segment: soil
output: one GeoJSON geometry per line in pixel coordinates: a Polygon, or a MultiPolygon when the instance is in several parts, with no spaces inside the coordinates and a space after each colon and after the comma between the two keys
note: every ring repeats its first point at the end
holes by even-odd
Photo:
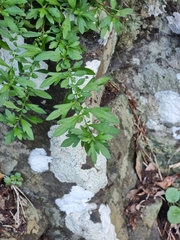
{"type": "MultiPolygon", "coordinates": [[[[3,238],[7,238],[10,236],[15,238],[22,234],[26,231],[26,222],[22,212],[22,210],[20,207],[19,220],[17,223],[14,218],[16,215],[17,217],[17,199],[15,191],[9,186],[7,188],[3,182],[4,181],[1,181],[0,186],[0,239],[3,238]]],[[[24,209],[27,206],[23,206],[24,209]]]]}

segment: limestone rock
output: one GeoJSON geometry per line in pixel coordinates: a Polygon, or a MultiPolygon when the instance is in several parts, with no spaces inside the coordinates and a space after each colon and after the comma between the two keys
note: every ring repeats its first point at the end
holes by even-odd
{"type": "Polygon", "coordinates": [[[51,170],[59,181],[64,182],[76,183],[78,185],[94,193],[96,193],[101,189],[105,187],[107,183],[106,170],[106,158],[100,154],[98,157],[97,162],[94,166],[89,169],[82,169],[82,165],[86,163],[86,153],[83,147],[80,146],[80,143],[76,148],[70,147],[65,147],[67,148],[60,147],[62,142],[66,139],[66,136],[64,135],[57,137],[53,137],[53,133],[58,126],[53,126],[48,134],[51,139],[51,157],[53,158],[51,166],[51,170]]]}

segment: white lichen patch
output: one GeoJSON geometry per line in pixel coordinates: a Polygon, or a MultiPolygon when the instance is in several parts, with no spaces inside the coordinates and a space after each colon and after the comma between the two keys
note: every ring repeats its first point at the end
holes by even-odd
{"type": "Polygon", "coordinates": [[[71,192],[67,194],[61,199],[56,199],[56,203],[59,207],[61,211],[65,211],[67,215],[65,219],[66,226],[73,232],[83,237],[87,240],[119,240],[116,238],[115,227],[111,223],[110,214],[111,212],[109,207],[102,204],[100,205],[99,212],[100,218],[100,222],[95,223],[90,219],[91,211],[96,209],[97,207],[95,203],[86,203],[93,197],[93,193],[82,188],[78,186],[73,186],[71,192]]]}
{"type": "Polygon", "coordinates": [[[158,111],[161,117],[161,120],[163,123],[176,124],[180,122],[180,95],[176,92],[168,90],[166,91],[157,92],[155,95],[155,97],[157,101],[159,106],[159,110],[158,111]]]}
{"type": "Polygon", "coordinates": [[[149,0],[148,3],[149,6],[148,11],[148,15],[150,16],[154,16],[156,17],[164,12],[164,10],[165,6],[160,3],[159,0],[149,0]]]}
{"type": "Polygon", "coordinates": [[[173,16],[168,16],[166,17],[168,21],[168,26],[171,30],[173,33],[180,34],[180,13],[176,12],[175,13],[174,11],[173,16]]]}
{"type": "Polygon", "coordinates": [[[174,139],[179,140],[180,140],[180,127],[173,126],[171,129],[173,134],[174,139]]]}
{"type": "Polygon", "coordinates": [[[41,172],[39,173],[49,170],[49,163],[53,162],[52,161],[52,157],[47,156],[47,155],[46,151],[42,148],[35,148],[35,149],[31,151],[30,156],[29,154],[28,162],[32,170],[36,172],[41,172]]]}
{"type": "Polygon", "coordinates": [[[65,197],[57,199],[56,200],[55,202],[62,212],[63,211],[67,213],[65,214],[69,214],[73,212],[80,212],[86,210],[92,210],[96,209],[97,205],[95,203],[91,203],[93,204],[86,203],[91,200],[91,198],[95,195],[90,191],[86,190],[81,187],[77,186],[73,186],[70,193],[63,196],[65,197]]]}
{"type": "Polygon", "coordinates": [[[176,76],[177,80],[180,81],[180,73],[177,73],[176,76]]]}
{"type": "Polygon", "coordinates": [[[61,143],[66,139],[66,136],[64,135],[57,137],[53,137],[53,133],[58,126],[52,126],[48,134],[51,139],[50,141],[51,147],[50,146],[51,154],[53,160],[51,166],[51,170],[59,181],[64,182],[76,183],[78,185],[96,194],[99,190],[104,188],[107,184],[106,167],[106,158],[102,155],[98,155],[97,162],[92,168],[88,169],[82,169],[82,165],[86,163],[86,157],[87,155],[84,149],[80,144],[74,148],[70,146],[65,148],[61,147],[61,143]]]}

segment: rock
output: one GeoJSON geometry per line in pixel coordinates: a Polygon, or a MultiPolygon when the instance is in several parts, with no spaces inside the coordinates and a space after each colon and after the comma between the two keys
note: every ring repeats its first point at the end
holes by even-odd
{"type": "Polygon", "coordinates": [[[121,132],[111,140],[109,144],[110,144],[111,159],[108,160],[107,165],[109,182],[108,184],[109,186],[105,192],[105,196],[103,198],[108,204],[110,208],[111,212],[111,220],[115,228],[117,234],[117,238],[121,240],[125,240],[129,239],[128,235],[128,231],[126,223],[126,218],[124,212],[125,200],[125,196],[129,190],[134,187],[137,180],[137,177],[134,171],[134,148],[133,144],[134,124],[134,118],[130,110],[127,99],[125,95],[121,94],[114,100],[108,105],[112,110],[112,111],[118,118],[120,122],[118,127],[121,132]]]}
{"type": "Polygon", "coordinates": [[[94,166],[89,169],[82,169],[82,165],[86,163],[86,153],[83,147],[79,144],[76,148],[71,147],[65,147],[67,148],[60,147],[61,143],[66,139],[66,136],[64,135],[57,137],[53,137],[53,133],[58,126],[53,126],[48,134],[51,139],[51,157],[53,158],[51,166],[51,170],[59,181],[64,182],[75,183],[80,186],[94,193],[96,193],[101,189],[105,187],[107,183],[106,170],[106,160],[104,156],[100,155],[98,157],[97,162],[94,166]]]}
{"type": "Polygon", "coordinates": [[[156,92],[155,97],[159,105],[159,109],[158,111],[161,117],[161,120],[163,123],[174,124],[172,125],[180,123],[180,95],[176,92],[174,92],[169,90],[167,91],[156,92]]]}
{"type": "MultiPolygon", "coordinates": [[[[23,226],[22,227],[22,233],[19,231],[9,231],[9,229],[4,228],[3,235],[7,237],[4,239],[15,240],[30,240],[34,239],[35,240],[39,240],[39,239],[46,230],[48,223],[47,219],[43,216],[41,212],[28,203],[25,207],[23,207],[24,212],[24,216],[21,213],[20,218],[20,222],[21,220],[26,222],[26,226],[24,231],[23,226]]],[[[1,240],[3,239],[2,237],[1,240]]]]}
{"type": "Polygon", "coordinates": [[[154,224],[156,221],[158,213],[162,205],[162,200],[160,199],[156,199],[155,202],[150,205],[146,206],[143,210],[141,207],[141,221],[140,218],[137,222],[137,224],[134,231],[130,232],[129,239],[130,240],[147,240],[160,239],[159,234],[160,233],[156,234],[156,238],[153,238],[154,236],[151,238],[152,234],[152,229],[154,228],[154,224]]]}
{"type": "Polygon", "coordinates": [[[26,219],[27,223],[27,227],[26,231],[23,235],[18,237],[18,240],[30,240],[35,239],[33,240],[38,240],[44,232],[45,232],[48,225],[48,222],[46,218],[44,217],[40,211],[30,205],[28,205],[28,207],[25,211],[26,219]]]}
{"type": "Polygon", "coordinates": [[[173,33],[180,34],[180,14],[178,12],[174,12],[173,15],[174,16],[167,16],[168,24],[169,27],[173,33]]]}
{"type": "Polygon", "coordinates": [[[5,174],[6,175],[10,175],[11,172],[17,164],[19,160],[20,159],[21,159],[23,155],[25,155],[29,154],[29,151],[25,145],[18,141],[14,141],[14,142],[8,145],[5,145],[4,143],[5,139],[4,137],[6,133],[7,135],[7,126],[6,126],[1,123],[0,124],[1,131],[0,134],[1,147],[0,150],[0,166],[1,172],[5,174]],[[18,148],[18,152],[17,150],[18,148]]]}

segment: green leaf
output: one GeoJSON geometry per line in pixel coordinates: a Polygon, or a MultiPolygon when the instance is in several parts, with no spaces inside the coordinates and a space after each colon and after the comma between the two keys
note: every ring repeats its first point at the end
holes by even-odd
{"type": "Polygon", "coordinates": [[[42,51],[41,48],[38,47],[30,44],[22,44],[20,47],[26,50],[38,52],[41,52],[42,51]]]}
{"type": "Polygon", "coordinates": [[[37,105],[35,104],[26,104],[26,108],[27,107],[35,112],[42,114],[46,114],[46,112],[41,108],[37,105]]]}
{"type": "Polygon", "coordinates": [[[7,187],[8,186],[11,184],[11,180],[10,177],[6,176],[5,178],[4,176],[4,181],[7,187]]]}
{"type": "Polygon", "coordinates": [[[170,206],[170,207],[167,214],[168,221],[172,224],[179,224],[180,222],[180,208],[176,206],[170,206]]]}
{"type": "Polygon", "coordinates": [[[103,143],[107,141],[112,139],[113,137],[113,136],[109,134],[105,134],[99,133],[101,134],[97,134],[99,135],[95,138],[97,139],[103,142],[103,143]]]}
{"type": "Polygon", "coordinates": [[[106,121],[104,122],[115,123],[119,123],[119,121],[116,116],[111,113],[109,108],[101,107],[97,107],[93,108],[90,108],[89,111],[90,112],[101,122],[106,121]]]}
{"type": "Polygon", "coordinates": [[[28,51],[22,53],[21,55],[20,53],[20,57],[32,57],[40,53],[41,52],[43,51],[40,49],[40,48],[30,44],[24,44],[20,46],[22,48],[28,51]]]}
{"type": "Polygon", "coordinates": [[[32,18],[36,19],[39,13],[39,9],[41,8],[37,8],[33,9],[30,9],[26,16],[26,19],[31,19],[32,18]]]}
{"type": "Polygon", "coordinates": [[[94,71],[88,68],[80,67],[78,68],[73,68],[74,71],[76,76],[79,76],[77,75],[76,74],[77,70],[79,73],[79,71],[83,71],[86,73],[84,74],[91,75],[95,75],[94,71]]]}
{"type": "Polygon", "coordinates": [[[69,5],[74,9],[76,5],[76,0],[68,0],[69,5]]]}
{"type": "Polygon", "coordinates": [[[61,12],[57,9],[59,8],[54,7],[56,8],[47,8],[47,11],[54,17],[59,19],[59,21],[62,17],[62,15],[61,12]]]}
{"type": "Polygon", "coordinates": [[[10,87],[10,85],[8,84],[3,84],[3,86],[2,88],[1,86],[0,93],[5,93],[3,92],[9,91],[10,87]]]}
{"type": "Polygon", "coordinates": [[[118,11],[116,15],[122,17],[126,18],[127,16],[128,15],[133,13],[133,9],[129,8],[125,8],[123,9],[118,11]]]}
{"type": "Polygon", "coordinates": [[[82,56],[80,51],[76,50],[73,48],[69,48],[67,51],[67,53],[72,60],[78,60],[82,59],[82,56]]]}
{"type": "Polygon", "coordinates": [[[39,10],[39,14],[40,18],[44,18],[44,17],[47,13],[46,9],[44,7],[39,10]]]}
{"type": "Polygon", "coordinates": [[[106,123],[101,123],[97,124],[91,124],[90,126],[97,130],[97,131],[102,133],[114,135],[119,134],[119,130],[116,128],[112,126],[108,126],[108,124],[106,123]]]}
{"type": "Polygon", "coordinates": [[[42,27],[44,23],[44,18],[39,18],[36,23],[35,27],[37,28],[35,29],[38,29],[42,27]]]}
{"type": "Polygon", "coordinates": [[[101,78],[100,78],[96,80],[93,78],[91,79],[83,89],[83,91],[99,91],[102,89],[98,87],[102,85],[104,85],[109,79],[109,77],[103,77],[101,78]]]}
{"type": "Polygon", "coordinates": [[[12,17],[8,16],[9,17],[4,17],[4,19],[7,25],[10,29],[12,32],[17,33],[19,32],[19,30],[17,26],[14,22],[14,19],[12,17]]]}
{"type": "Polygon", "coordinates": [[[16,125],[16,118],[15,114],[10,111],[7,109],[5,111],[6,119],[8,120],[8,124],[12,125],[12,127],[15,123],[16,125]]]}
{"type": "Polygon", "coordinates": [[[109,26],[112,21],[112,17],[110,16],[106,16],[108,17],[103,18],[99,26],[99,28],[105,28],[103,27],[109,26]]]}
{"type": "Polygon", "coordinates": [[[5,42],[1,40],[0,41],[0,47],[6,50],[11,50],[6,42],[5,42]]]}
{"type": "Polygon", "coordinates": [[[7,38],[12,41],[13,41],[13,37],[10,35],[8,31],[1,28],[0,29],[0,35],[2,35],[2,36],[7,38]]]}
{"type": "Polygon", "coordinates": [[[70,13],[65,19],[62,24],[63,35],[63,39],[66,39],[68,32],[72,31],[71,30],[70,13]]]}
{"type": "Polygon", "coordinates": [[[95,141],[96,146],[107,159],[108,159],[110,158],[110,154],[108,149],[106,148],[108,147],[103,146],[105,145],[98,141],[95,141]]]}
{"type": "Polygon", "coordinates": [[[91,156],[93,163],[96,164],[97,159],[97,155],[95,147],[94,142],[91,142],[89,149],[87,153],[88,156],[91,156]]]}
{"type": "Polygon", "coordinates": [[[0,115],[0,122],[7,122],[7,120],[5,116],[1,114],[0,115]]]}
{"type": "Polygon", "coordinates": [[[96,80],[95,83],[99,85],[100,86],[105,84],[109,81],[110,77],[108,76],[104,76],[106,77],[102,77],[96,80]]]}
{"type": "Polygon", "coordinates": [[[14,5],[14,6],[9,7],[4,10],[11,15],[16,16],[16,15],[25,16],[25,15],[24,11],[17,6],[14,5]]]}
{"type": "Polygon", "coordinates": [[[76,147],[78,144],[80,140],[77,136],[77,135],[72,134],[68,134],[69,137],[70,135],[70,137],[66,139],[62,142],[61,147],[68,147],[72,145],[72,147],[76,147]]]}
{"type": "Polygon", "coordinates": [[[61,115],[65,115],[66,116],[69,111],[75,104],[73,101],[72,103],[68,103],[59,105],[56,105],[53,107],[58,109],[54,111],[45,119],[49,121],[50,120],[56,119],[57,118],[61,116],[61,115]]]}
{"type": "Polygon", "coordinates": [[[48,87],[49,86],[53,83],[58,81],[58,82],[65,77],[64,73],[61,73],[57,72],[59,73],[53,72],[48,74],[52,76],[51,77],[46,78],[41,85],[40,88],[48,87]]]}
{"type": "Polygon", "coordinates": [[[33,90],[33,91],[35,94],[36,95],[42,98],[47,99],[52,99],[52,97],[46,92],[42,90],[36,89],[33,90]]]}
{"type": "Polygon", "coordinates": [[[95,32],[97,31],[97,27],[95,23],[91,22],[86,22],[88,29],[90,29],[95,32]]]}
{"type": "Polygon", "coordinates": [[[9,91],[6,91],[1,94],[0,95],[0,106],[3,106],[4,102],[9,99],[9,91]]]}
{"type": "Polygon", "coordinates": [[[9,69],[9,67],[0,57],[0,65],[3,66],[8,67],[9,69]]]}
{"type": "Polygon", "coordinates": [[[172,188],[168,188],[166,191],[165,196],[167,201],[171,203],[175,203],[179,201],[180,197],[180,193],[176,188],[170,187],[172,188]]]}
{"type": "Polygon", "coordinates": [[[14,129],[12,129],[12,130],[8,132],[5,136],[5,144],[7,145],[12,142],[14,141],[14,129]]]}
{"type": "Polygon", "coordinates": [[[54,24],[54,17],[52,17],[48,12],[46,16],[46,17],[49,22],[49,23],[54,24]]]}
{"type": "Polygon", "coordinates": [[[54,133],[54,137],[60,136],[60,135],[64,134],[68,130],[75,127],[75,126],[79,119],[79,116],[74,116],[70,117],[67,117],[69,118],[61,119],[62,120],[58,121],[59,122],[57,123],[61,125],[56,129],[54,133]]]}
{"type": "Polygon", "coordinates": [[[100,33],[100,37],[103,38],[109,29],[109,26],[104,27],[102,28],[100,33]]]}
{"type": "Polygon", "coordinates": [[[37,32],[29,31],[25,33],[22,33],[21,35],[26,38],[30,38],[39,37],[41,34],[41,32],[37,32]]]}
{"type": "Polygon", "coordinates": [[[113,26],[117,34],[121,33],[120,32],[121,27],[122,25],[120,21],[116,18],[113,18],[112,23],[113,21],[113,26]]]}
{"type": "Polygon", "coordinates": [[[13,102],[9,101],[5,101],[4,106],[6,106],[7,108],[16,109],[20,109],[16,106],[15,106],[13,102]]]}
{"type": "Polygon", "coordinates": [[[15,129],[14,127],[14,136],[18,138],[20,140],[22,140],[22,132],[23,134],[22,130],[16,127],[15,129]]]}
{"type": "Polygon", "coordinates": [[[19,86],[13,85],[12,87],[16,93],[16,95],[19,95],[17,96],[21,98],[25,97],[26,93],[24,92],[24,88],[23,88],[19,86]]]}
{"type": "Polygon", "coordinates": [[[38,62],[40,61],[49,60],[57,62],[58,61],[61,59],[60,53],[53,51],[44,51],[42,52],[35,57],[34,61],[38,61],[38,62]]]}
{"type": "Polygon", "coordinates": [[[42,119],[35,116],[26,116],[27,119],[31,122],[35,124],[40,123],[44,122],[43,121],[42,119]]]}
{"type": "Polygon", "coordinates": [[[49,49],[53,49],[57,47],[58,43],[57,41],[54,41],[50,43],[49,48],[49,49]]]}
{"type": "Polygon", "coordinates": [[[30,139],[30,140],[34,140],[34,136],[31,128],[31,124],[30,124],[25,120],[21,118],[21,121],[20,119],[23,131],[27,133],[27,134],[30,139]]]}
{"type": "Polygon", "coordinates": [[[23,85],[21,86],[27,87],[28,86],[33,88],[37,86],[36,85],[33,81],[29,80],[29,78],[25,76],[21,76],[23,77],[19,77],[17,80],[17,83],[23,85]]]}
{"type": "Polygon", "coordinates": [[[84,33],[86,28],[87,28],[87,25],[84,19],[80,16],[78,16],[77,21],[79,31],[82,35],[84,33]]]}
{"type": "MultiPolygon", "coordinates": [[[[17,0],[6,0],[5,3],[11,6],[15,5],[16,3],[17,5],[17,0]]],[[[27,3],[27,0],[18,0],[18,4],[21,5],[19,4],[23,4],[27,3]]]]}
{"type": "Polygon", "coordinates": [[[45,1],[49,3],[49,4],[61,7],[60,3],[56,0],[47,0],[45,1]]]}
{"type": "Polygon", "coordinates": [[[115,9],[117,5],[117,4],[116,0],[110,0],[110,5],[112,9],[115,9]]]}

